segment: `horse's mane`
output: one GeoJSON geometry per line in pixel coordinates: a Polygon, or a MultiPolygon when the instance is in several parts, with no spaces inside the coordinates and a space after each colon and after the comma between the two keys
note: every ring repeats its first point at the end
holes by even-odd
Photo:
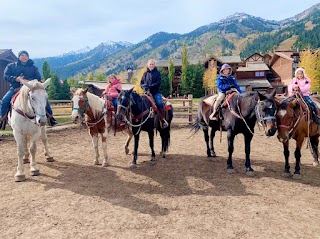
{"type": "Polygon", "coordinates": [[[105,101],[101,98],[89,92],[87,92],[88,104],[89,102],[90,107],[95,118],[99,116],[104,108],[105,106],[105,101]]]}
{"type": "Polygon", "coordinates": [[[21,107],[21,109],[23,112],[27,112],[29,108],[28,105],[28,95],[31,90],[41,89],[45,89],[44,88],[42,84],[42,83],[37,80],[33,80],[28,82],[28,84],[32,86],[32,89],[29,89],[27,86],[23,85],[20,90],[19,92],[19,96],[17,98],[17,102],[19,102],[21,107]]]}

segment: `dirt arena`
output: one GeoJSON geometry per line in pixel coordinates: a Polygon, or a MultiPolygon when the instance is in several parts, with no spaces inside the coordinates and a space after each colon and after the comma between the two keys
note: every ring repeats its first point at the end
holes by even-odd
{"type": "MultiPolygon", "coordinates": [[[[155,142],[158,162],[150,164],[150,152],[146,133],[141,134],[138,162],[138,167],[132,171],[128,166],[133,156],[124,154],[123,146],[126,136],[121,133],[110,137],[108,147],[110,167],[93,166],[93,150],[90,138],[86,130],[78,129],[53,130],[48,134],[51,152],[56,161],[52,163],[45,162],[43,154],[43,145],[39,141],[37,155],[41,175],[36,177],[29,176],[29,165],[25,165],[27,181],[20,183],[13,182],[17,164],[16,145],[13,138],[7,138],[0,141],[0,189],[0,238],[227,238],[311,238],[320,238],[320,169],[312,166],[311,152],[304,145],[302,153],[301,181],[283,177],[284,160],[282,146],[275,137],[268,138],[257,132],[253,138],[251,155],[252,165],[256,172],[255,178],[245,175],[243,135],[237,135],[235,142],[234,165],[237,173],[231,174],[226,173],[227,144],[224,132],[221,144],[217,138],[215,145],[218,156],[210,162],[206,156],[206,152],[202,131],[190,138],[190,131],[186,128],[172,128],[171,147],[166,160],[159,158],[160,141],[158,135],[155,142]]],[[[294,169],[293,140],[291,146],[291,168],[294,169]]]]}

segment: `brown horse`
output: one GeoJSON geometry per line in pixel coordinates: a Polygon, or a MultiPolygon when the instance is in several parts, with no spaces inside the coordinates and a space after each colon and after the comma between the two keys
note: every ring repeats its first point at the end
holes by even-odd
{"type": "Polygon", "coordinates": [[[312,154],[314,159],[313,166],[319,166],[318,155],[319,133],[319,126],[313,122],[310,116],[308,108],[299,96],[299,98],[294,97],[290,97],[280,101],[276,100],[278,107],[276,116],[278,125],[278,133],[277,137],[279,141],[283,143],[284,150],[285,164],[285,169],[284,171],[286,176],[290,176],[289,153],[289,142],[290,138],[296,139],[296,149],[294,154],[296,159],[295,172],[292,178],[301,179],[300,170],[301,148],[305,139],[305,138],[309,138],[311,147],[312,154]]]}
{"type": "MultiPolygon", "coordinates": [[[[71,117],[74,122],[79,121],[83,121],[89,130],[89,133],[92,139],[93,145],[95,152],[95,159],[94,164],[99,165],[98,135],[100,134],[102,138],[102,145],[104,157],[103,161],[102,166],[106,166],[108,165],[107,161],[108,157],[107,152],[107,143],[108,133],[112,128],[110,117],[112,117],[112,112],[107,112],[107,109],[105,107],[105,100],[95,95],[88,92],[88,89],[75,89],[71,88],[71,92],[73,95],[72,101],[73,103],[73,108],[71,117]]],[[[130,129],[126,125],[117,127],[117,131],[124,131],[128,136],[125,146],[125,152],[127,155],[129,151],[128,147],[133,135],[130,129]]]]}

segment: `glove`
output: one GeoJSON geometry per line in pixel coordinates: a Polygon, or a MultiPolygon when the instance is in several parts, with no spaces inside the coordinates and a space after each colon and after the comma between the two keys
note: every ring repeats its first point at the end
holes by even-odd
{"type": "Polygon", "coordinates": [[[150,90],[151,89],[147,86],[145,86],[144,89],[145,92],[149,92],[150,90]]]}

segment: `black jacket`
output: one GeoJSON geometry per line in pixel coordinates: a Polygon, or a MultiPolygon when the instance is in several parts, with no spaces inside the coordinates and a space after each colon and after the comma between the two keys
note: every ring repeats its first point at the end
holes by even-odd
{"type": "Polygon", "coordinates": [[[5,69],[4,74],[4,80],[10,82],[10,83],[13,88],[18,88],[20,87],[20,83],[16,81],[16,78],[21,75],[23,75],[24,79],[31,80],[38,79],[36,80],[41,81],[41,76],[39,72],[37,67],[35,66],[33,61],[30,58],[26,64],[27,65],[23,65],[20,60],[16,62],[8,64],[5,69]]]}
{"type": "Polygon", "coordinates": [[[156,67],[151,71],[148,69],[143,75],[140,83],[141,87],[144,91],[148,91],[149,90],[151,94],[160,93],[161,78],[161,74],[157,69],[156,67]]]}

